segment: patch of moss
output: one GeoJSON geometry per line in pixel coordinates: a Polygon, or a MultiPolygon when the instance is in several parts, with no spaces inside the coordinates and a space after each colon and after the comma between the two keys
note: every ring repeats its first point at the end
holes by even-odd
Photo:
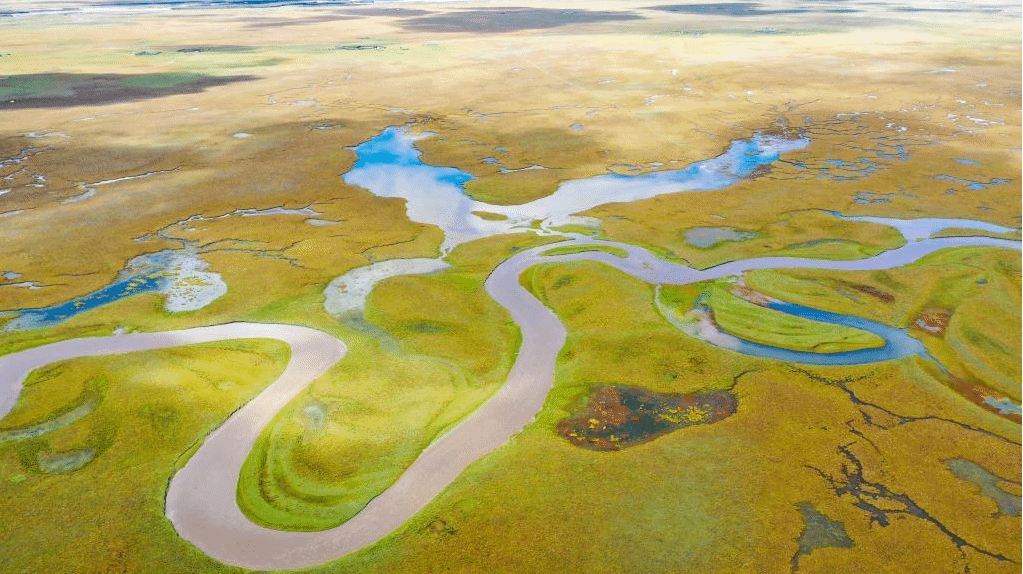
{"type": "Polygon", "coordinates": [[[654,440],[670,432],[693,425],[715,423],[735,413],[736,405],[734,397],[725,390],[681,395],[656,393],[640,387],[618,386],[602,386],[593,389],[590,395],[582,397],[573,408],[570,416],[558,423],[557,433],[576,446],[598,451],[617,451],[654,440]]]}

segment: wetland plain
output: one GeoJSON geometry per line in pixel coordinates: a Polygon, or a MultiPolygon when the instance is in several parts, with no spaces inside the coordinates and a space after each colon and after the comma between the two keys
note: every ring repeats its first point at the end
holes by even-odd
{"type": "Polygon", "coordinates": [[[635,1],[450,3],[214,0],[76,2],[49,0],[0,9],[0,411],[0,572],[223,572],[300,569],[304,572],[1018,572],[1020,565],[1020,6],[931,2],[733,2],[660,5],[635,1]]]}

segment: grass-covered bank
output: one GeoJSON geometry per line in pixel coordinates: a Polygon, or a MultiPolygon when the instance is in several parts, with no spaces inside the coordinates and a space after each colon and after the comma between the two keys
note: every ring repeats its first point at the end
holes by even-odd
{"type": "Polygon", "coordinates": [[[795,350],[822,353],[833,353],[884,346],[884,340],[875,334],[850,327],[806,319],[760,306],[734,294],[725,285],[716,284],[707,291],[705,302],[712,312],[714,322],[725,331],[742,339],[771,346],[795,350]]]}
{"type": "MultiPolygon", "coordinates": [[[[339,562],[329,571],[424,572],[447,568],[455,571],[534,572],[559,570],[617,572],[639,563],[652,572],[734,572],[740,562],[762,571],[788,572],[797,555],[801,571],[820,572],[924,568],[937,570],[967,560],[975,569],[999,573],[1011,565],[969,549],[965,560],[955,542],[918,510],[984,551],[1010,556],[1020,540],[1015,517],[997,515],[995,502],[949,471],[944,461],[963,457],[1004,478],[1003,488],[1018,492],[1018,426],[965,400],[923,363],[913,358],[854,367],[802,367],[742,356],[694,341],[663,321],[652,304],[653,287],[606,266],[590,262],[539,265],[523,273],[522,283],[557,313],[569,330],[568,340],[559,357],[554,386],[535,422],[492,455],[473,464],[451,487],[389,539],[339,562]],[[619,451],[601,452],[579,447],[557,433],[559,424],[574,415],[573,407],[607,385],[636,385],[657,393],[687,393],[727,388],[737,398],[737,413],[716,423],[682,428],[619,451]],[[890,526],[880,528],[855,498],[870,488],[880,488],[874,502],[890,526]],[[842,531],[854,544],[824,544],[806,551],[806,541],[825,535],[821,523],[842,531]],[[830,522],[805,518],[809,507],[830,522]],[[869,485],[855,482],[860,468],[869,485]]],[[[925,294],[907,288],[901,297],[917,299],[925,294]]]]}
{"type": "Polygon", "coordinates": [[[179,539],[164,515],[164,499],[167,482],[209,432],[233,412],[278,377],[289,357],[288,346],[276,341],[251,340],[223,342],[104,357],[92,357],[56,363],[30,374],[16,409],[3,420],[3,432],[40,425],[87,404],[93,408],[72,423],[36,436],[0,442],[0,514],[19,517],[0,526],[3,569],[12,572],[55,571],[95,572],[126,571],[219,571],[219,565],[179,539]]]}
{"type": "Polygon", "coordinates": [[[349,355],[323,380],[316,382],[276,416],[261,436],[242,471],[238,492],[239,505],[250,519],[269,527],[290,530],[323,530],[345,522],[397,479],[433,439],[463,419],[503,384],[519,346],[519,331],[505,311],[486,294],[482,287],[491,270],[506,257],[531,246],[558,240],[517,233],[464,244],[447,257],[454,267],[436,274],[393,277],[378,284],[368,299],[364,319],[379,330],[379,339],[362,333],[344,338],[349,342],[349,355]]]}

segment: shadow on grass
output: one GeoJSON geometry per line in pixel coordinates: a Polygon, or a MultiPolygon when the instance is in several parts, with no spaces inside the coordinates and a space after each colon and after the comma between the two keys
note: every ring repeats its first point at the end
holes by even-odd
{"type": "Polygon", "coordinates": [[[471,10],[463,10],[440,14],[410,18],[400,21],[399,25],[408,31],[429,32],[446,32],[501,33],[535,29],[546,29],[575,24],[584,24],[642,19],[642,16],[629,12],[513,7],[507,8],[483,8],[471,10]]]}
{"type": "Polygon", "coordinates": [[[130,74],[105,74],[46,73],[13,75],[0,78],[0,110],[38,108],[57,108],[79,106],[93,106],[138,101],[172,95],[200,93],[208,88],[258,79],[258,76],[245,75],[223,76],[183,73],[130,74]]]}

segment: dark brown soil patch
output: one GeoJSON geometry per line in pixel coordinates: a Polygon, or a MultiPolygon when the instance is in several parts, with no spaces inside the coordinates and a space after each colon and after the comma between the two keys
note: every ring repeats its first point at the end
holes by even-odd
{"type": "Polygon", "coordinates": [[[446,537],[455,535],[458,532],[444,520],[439,518],[436,518],[428,524],[426,530],[435,536],[440,537],[446,537]]]}
{"type": "Polygon", "coordinates": [[[892,294],[876,288],[872,286],[844,281],[839,281],[843,286],[865,294],[887,303],[894,302],[895,298],[892,294]]]}
{"type": "Polygon", "coordinates": [[[768,307],[772,300],[762,293],[743,285],[735,285],[732,289],[733,294],[749,302],[762,307],[768,307]]]}
{"type": "Polygon", "coordinates": [[[639,387],[621,386],[603,386],[595,389],[589,397],[574,408],[571,415],[558,424],[556,432],[574,445],[596,451],[616,451],[647,442],[684,427],[717,422],[735,413],[737,406],[735,397],[727,391],[714,391],[690,394],[663,394],[639,387]]]}
{"type": "Polygon", "coordinates": [[[170,73],[144,74],[90,74],[55,73],[51,74],[28,74],[0,76],[0,110],[35,108],[52,108],[103,105],[136,101],[172,95],[199,93],[210,87],[259,79],[255,76],[213,76],[198,74],[170,73]]]}
{"type": "Polygon", "coordinates": [[[750,171],[745,178],[751,180],[766,176],[770,174],[772,170],[772,166],[769,164],[763,164],[756,167],[750,171]]]}
{"type": "Polygon", "coordinates": [[[949,385],[959,394],[971,402],[987,411],[1018,424],[1023,422],[1021,415],[1009,412],[1004,412],[996,406],[988,403],[986,399],[993,394],[996,398],[1001,394],[992,391],[978,381],[972,381],[961,379],[948,373],[949,385]]]}

